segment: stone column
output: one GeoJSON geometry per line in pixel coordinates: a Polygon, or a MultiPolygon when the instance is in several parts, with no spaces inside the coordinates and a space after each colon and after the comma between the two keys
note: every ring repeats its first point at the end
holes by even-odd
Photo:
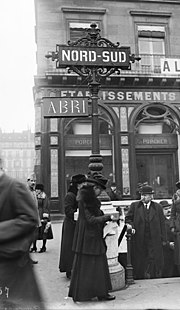
{"type": "MultiPolygon", "coordinates": [[[[118,227],[117,222],[112,221],[114,222],[110,222],[105,226],[104,231],[105,240],[107,245],[107,255],[108,263],[110,274],[112,286],[112,291],[116,291],[124,288],[125,286],[125,272],[124,268],[118,261],[118,227]]],[[[106,214],[112,214],[117,217],[117,221],[119,218],[119,213],[113,206],[111,202],[112,201],[102,201],[101,204],[101,208],[105,215],[106,214]]]]}

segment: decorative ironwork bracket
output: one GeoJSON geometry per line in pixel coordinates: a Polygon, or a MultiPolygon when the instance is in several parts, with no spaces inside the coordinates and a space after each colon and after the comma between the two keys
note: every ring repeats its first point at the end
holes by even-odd
{"type": "MultiPolygon", "coordinates": [[[[87,34],[86,36],[75,41],[68,41],[68,46],[73,47],[79,47],[102,48],[113,48],[117,49],[121,47],[119,42],[115,43],[113,43],[109,40],[100,36],[100,30],[95,23],[92,23],[89,28],[86,29],[87,34]]],[[[101,66],[96,65],[92,66],[80,65],[67,66],[69,74],[72,71],[85,78],[90,82],[91,82],[95,79],[99,83],[101,78],[110,76],[111,74],[116,73],[118,76],[120,73],[122,68],[117,67],[110,64],[111,65],[101,66]]],[[[54,61],[58,62],[59,57],[58,46],[57,44],[56,48],[56,52],[49,52],[45,57],[49,59],[51,57],[53,62],[54,61]]],[[[126,70],[130,70],[132,68],[131,67],[130,63],[134,63],[135,61],[139,61],[141,58],[132,54],[133,55],[129,55],[129,58],[130,62],[128,66],[122,69],[126,70]]]]}

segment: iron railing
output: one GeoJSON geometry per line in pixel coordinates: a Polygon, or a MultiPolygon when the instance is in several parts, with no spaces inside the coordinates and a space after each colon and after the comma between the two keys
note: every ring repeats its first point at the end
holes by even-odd
{"type": "MultiPolygon", "coordinates": [[[[131,70],[121,70],[121,75],[137,75],[135,76],[141,75],[162,76],[166,76],[167,74],[161,72],[161,59],[167,58],[170,59],[177,59],[178,62],[180,62],[180,55],[176,55],[172,56],[163,55],[157,54],[159,55],[151,54],[140,54],[141,59],[139,62],[131,63],[131,70]]],[[[47,59],[47,65],[46,70],[45,72],[46,76],[55,75],[65,75],[63,76],[72,75],[76,75],[78,74],[70,72],[69,74],[68,69],[61,68],[63,69],[56,69],[56,63],[51,61],[52,60],[47,59]]],[[[180,76],[180,71],[176,73],[176,78],[178,74],[179,78],[180,76]]],[[[172,72],[172,76],[174,75],[172,72]]],[[[115,75],[117,74],[113,74],[111,75],[115,75]]]]}

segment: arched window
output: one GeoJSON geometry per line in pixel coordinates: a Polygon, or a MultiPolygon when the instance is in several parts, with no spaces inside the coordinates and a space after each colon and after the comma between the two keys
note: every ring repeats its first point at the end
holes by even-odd
{"type": "Polygon", "coordinates": [[[175,133],[178,129],[178,122],[174,115],[172,114],[168,108],[162,105],[160,105],[152,104],[152,105],[144,107],[140,112],[137,117],[135,123],[135,132],[139,134],[156,134],[175,133]]]}

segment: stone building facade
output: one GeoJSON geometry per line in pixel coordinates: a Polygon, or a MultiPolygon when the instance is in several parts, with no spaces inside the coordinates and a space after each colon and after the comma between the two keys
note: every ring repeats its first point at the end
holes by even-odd
{"type": "Polygon", "coordinates": [[[6,172],[10,177],[16,178],[22,182],[26,183],[28,175],[34,171],[35,159],[35,153],[34,134],[29,130],[25,130],[21,132],[4,132],[0,131],[0,149],[2,153],[3,161],[3,165],[6,172]]]}
{"type": "Polygon", "coordinates": [[[135,199],[137,183],[146,181],[153,186],[156,199],[171,198],[175,188],[175,183],[179,178],[180,162],[179,164],[180,140],[179,136],[180,120],[180,26],[179,20],[180,12],[180,1],[174,0],[155,0],[129,1],[107,0],[103,1],[71,0],[35,0],[37,59],[37,74],[34,79],[35,125],[36,171],[37,179],[45,184],[46,191],[51,198],[52,211],[63,213],[63,200],[70,177],[77,173],[87,173],[92,145],[91,129],[92,125],[91,113],[86,117],[58,118],[43,118],[43,112],[44,98],[85,98],[90,96],[87,80],[73,72],[68,72],[67,68],[56,68],[56,61],[52,61],[52,57],[45,57],[56,51],[56,44],[65,45],[86,35],[86,30],[94,21],[101,31],[101,36],[115,43],[120,41],[120,46],[130,47],[131,53],[138,56],[142,59],[131,64],[130,70],[121,70],[119,75],[115,73],[101,80],[98,103],[99,115],[99,130],[100,152],[103,157],[103,172],[110,181],[115,181],[122,194],[122,200],[128,200],[135,199]]]}

